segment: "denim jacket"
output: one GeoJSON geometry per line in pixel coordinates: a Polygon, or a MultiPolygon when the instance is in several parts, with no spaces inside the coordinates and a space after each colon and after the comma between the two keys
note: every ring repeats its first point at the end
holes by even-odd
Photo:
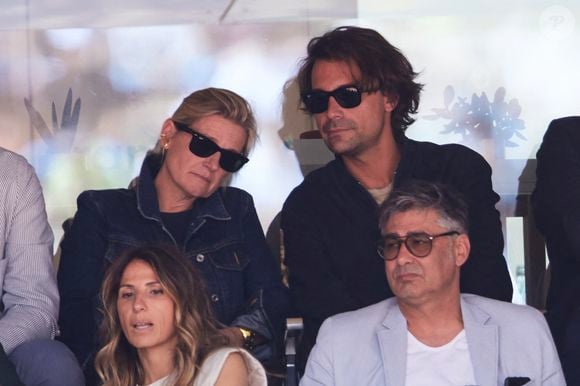
{"type": "MultiPolygon", "coordinates": [[[[203,275],[217,319],[224,325],[246,327],[266,338],[268,343],[257,347],[253,354],[261,360],[267,359],[277,352],[288,305],[286,289],[282,284],[279,266],[269,250],[250,195],[237,188],[225,187],[219,189],[206,199],[195,199],[193,208],[194,216],[188,228],[184,243],[177,246],[203,275]]],[[[58,275],[58,281],[61,298],[60,316],[61,340],[70,347],[84,366],[97,347],[97,326],[100,319],[98,295],[106,267],[127,248],[155,244],[177,244],[161,220],[154,180],[160,164],[155,156],[148,156],[145,160],[135,189],[121,189],[83,192],[77,199],[78,209],[73,221],[61,244],[61,260],[58,275]]]]}

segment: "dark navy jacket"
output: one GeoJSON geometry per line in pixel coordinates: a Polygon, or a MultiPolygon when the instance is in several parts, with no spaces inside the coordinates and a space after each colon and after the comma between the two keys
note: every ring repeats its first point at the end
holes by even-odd
{"type": "Polygon", "coordinates": [[[580,385],[580,368],[577,361],[580,356],[580,142],[580,116],[556,119],[551,122],[545,134],[541,145],[537,153],[536,186],[532,196],[534,215],[538,228],[545,237],[547,251],[551,269],[550,284],[546,306],[547,310],[546,317],[549,323],[559,354],[568,385],[580,385]]]}
{"type": "MultiPolygon", "coordinates": [[[[351,176],[339,157],[325,166],[310,173],[290,195],[283,206],[281,225],[284,232],[285,256],[289,272],[291,297],[298,313],[304,317],[303,361],[314,341],[320,325],[328,317],[339,313],[361,308],[393,296],[386,279],[384,261],[377,256],[376,247],[380,234],[378,224],[378,206],[368,191],[351,176]]],[[[401,145],[401,158],[394,180],[395,187],[412,178],[449,184],[463,194],[469,207],[471,254],[461,271],[461,291],[506,301],[512,301],[512,284],[503,254],[503,238],[499,214],[495,207],[500,197],[492,190],[490,166],[480,155],[464,146],[455,144],[441,145],[404,139],[401,145]]]]}
{"type": "MultiPolygon", "coordinates": [[[[218,320],[225,325],[246,327],[269,339],[269,344],[258,348],[254,353],[260,360],[271,356],[281,336],[288,305],[287,294],[281,280],[279,265],[271,254],[258,219],[251,195],[237,188],[228,187],[219,189],[208,198],[194,200],[193,218],[188,228],[184,245],[176,245],[203,275],[218,320]]],[[[144,162],[136,189],[120,189],[83,192],[77,199],[78,209],[71,226],[61,244],[61,258],[58,275],[58,281],[61,298],[60,317],[61,340],[71,348],[83,365],[97,347],[97,323],[100,319],[98,294],[105,270],[111,262],[127,248],[155,244],[175,245],[175,241],[161,221],[154,181],[159,165],[150,155],[144,162]]]]}

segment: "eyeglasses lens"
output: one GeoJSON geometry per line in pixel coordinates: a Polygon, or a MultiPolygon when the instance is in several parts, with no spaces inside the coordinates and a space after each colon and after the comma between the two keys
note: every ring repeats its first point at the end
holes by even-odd
{"type": "Polygon", "coordinates": [[[385,260],[392,260],[397,257],[402,244],[404,243],[408,251],[416,257],[425,257],[430,253],[432,246],[432,240],[426,235],[410,235],[403,240],[396,238],[386,238],[382,246],[379,246],[379,252],[385,260]]]}
{"type": "Polygon", "coordinates": [[[229,150],[223,149],[210,139],[196,132],[184,124],[178,122],[174,122],[177,129],[188,133],[192,135],[192,137],[189,145],[189,149],[191,153],[199,157],[206,158],[217,152],[221,153],[219,161],[220,167],[226,171],[231,172],[237,172],[243,165],[250,160],[242,154],[229,150]]]}
{"type": "Polygon", "coordinates": [[[398,254],[402,241],[395,239],[386,239],[382,247],[379,247],[379,252],[385,260],[391,260],[395,258],[398,254]]]}
{"type": "Polygon", "coordinates": [[[219,162],[220,166],[223,169],[229,172],[237,172],[244,164],[248,162],[248,158],[247,158],[241,154],[228,150],[220,148],[215,142],[197,133],[194,133],[189,146],[190,151],[195,155],[204,158],[208,157],[219,151],[221,154],[219,162]]]}
{"type": "Polygon", "coordinates": [[[194,133],[190,142],[189,147],[190,151],[195,155],[200,157],[205,158],[210,156],[216,152],[219,151],[219,147],[212,141],[207,138],[203,137],[200,135],[194,133]]]}
{"type": "Polygon", "coordinates": [[[330,92],[322,91],[313,91],[304,95],[303,100],[304,103],[309,112],[313,114],[322,113],[328,109],[329,98],[332,96],[342,108],[353,108],[361,104],[361,92],[356,86],[342,86],[330,92]]]}
{"type": "Polygon", "coordinates": [[[350,86],[352,87],[343,87],[338,89],[333,93],[333,97],[336,99],[340,106],[347,108],[353,108],[357,106],[361,103],[361,93],[358,88],[350,86]]]}
{"type": "Polygon", "coordinates": [[[405,240],[405,245],[410,252],[414,255],[418,257],[423,257],[429,254],[431,250],[432,246],[432,240],[426,235],[412,235],[405,240]]]}
{"type": "Polygon", "coordinates": [[[242,155],[227,151],[222,151],[220,162],[220,166],[225,170],[230,172],[234,172],[240,169],[248,160],[247,158],[242,156],[242,155]]]}

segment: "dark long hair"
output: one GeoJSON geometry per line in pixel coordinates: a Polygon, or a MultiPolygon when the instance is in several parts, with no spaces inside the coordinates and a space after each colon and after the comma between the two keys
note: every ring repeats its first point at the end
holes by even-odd
{"type": "Polygon", "coordinates": [[[131,249],[115,260],[106,273],[101,292],[101,298],[103,306],[103,318],[100,328],[105,345],[98,353],[96,359],[96,369],[105,386],[132,386],[143,383],[145,374],[139,360],[136,349],[128,342],[121,328],[117,307],[117,300],[122,276],[127,266],[134,260],[141,260],[147,263],[157,275],[162,286],[175,305],[175,324],[177,343],[173,358],[175,369],[174,385],[192,385],[200,364],[208,353],[227,344],[227,339],[218,333],[218,324],[215,320],[203,280],[192,264],[173,248],[153,246],[131,249]]]}
{"type": "Polygon", "coordinates": [[[345,26],[337,28],[311,40],[307,48],[307,56],[302,60],[297,79],[302,95],[312,90],[311,75],[316,60],[338,61],[358,66],[362,77],[358,81],[358,86],[365,91],[381,91],[384,95],[389,96],[397,101],[397,105],[391,116],[391,123],[395,139],[399,141],[404,137],[404,133],[408,126],[415,121],[410,115],[417,113],[422,85],[413,81],[418,74],[414,71],[411,64],[402,53],[375,30],[351,26],[345,26]]]}

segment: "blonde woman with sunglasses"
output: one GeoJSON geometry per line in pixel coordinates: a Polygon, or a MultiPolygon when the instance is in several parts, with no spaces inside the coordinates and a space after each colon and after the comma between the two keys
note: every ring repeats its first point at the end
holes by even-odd
{"type": "Polygon", "coordinates": [[[202,275],[214,313],[221,326],[220,332],[233,346],[245,348],[264,363],[277,357],[287,306],[287,295],[280,279],[279,265],[270,254],[251,196],[240,189],[224,186],[230,176],[248,162],[248,154],[256,139],[256,124],[250,105],[238,95],[226,89],[209,88],[197,91],[186,97],[172,116],[163,122],[157,145],[146,156],[139,176],[131,188],[83,192],[78,199],[78,210],[62,242],[58,282],[61,295],[60,324],[63,340],[73,351],[84,366],[89,385],[96,383],[93,362],[94,354],[101,343],[94,339],[98,321],[98,293],[105,270],[127,248],[153,243],[170,245],[180,250],[202,275]]]}

